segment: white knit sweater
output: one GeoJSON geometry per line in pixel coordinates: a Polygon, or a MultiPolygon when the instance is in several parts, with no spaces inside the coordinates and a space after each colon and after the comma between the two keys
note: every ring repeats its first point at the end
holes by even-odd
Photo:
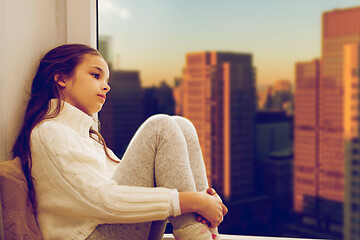
{"type": "MultiPolygon", "coordinates": [[[[163,220],[172,215],[179,215],[178,209],[173,213],[172,199],[174,195],[174,190],[163,188],[156,188],[134,187],[118,185],[111,177],[117,165],[106,157],[103,146],[89,137],[89,130],[94,121],[91,117],[80,110],[65,102],[64,107],[58,117],[39,123],[33,130],[31,134],[31,150],[33,163],[32,174],[36,181],[35,186],[36,195],[38,203],[37,218],[40,229],[44,239],[85,239],[94,230],[97,225],[107,223],[131,223],[163,220]]],[[[57,100],[52,100],[51,104],[53,109],[57,100]]],[[[116,155],[109,151],[115,159],[116,155]]]]}

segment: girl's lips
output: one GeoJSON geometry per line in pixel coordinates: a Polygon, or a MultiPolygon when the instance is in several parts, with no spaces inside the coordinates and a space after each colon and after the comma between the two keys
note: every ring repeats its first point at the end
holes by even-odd
{"type": "Polygon", "coordinates": [[[98,94],[98,96],[104,99],[105,100],[106,100],[106,96],[104,95],[98,94]]]}

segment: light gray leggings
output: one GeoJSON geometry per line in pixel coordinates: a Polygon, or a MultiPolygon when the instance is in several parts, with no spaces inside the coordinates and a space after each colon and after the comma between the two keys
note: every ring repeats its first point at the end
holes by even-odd
{"type": "MultiPolygon", "coordinates": [[[[164,187],[172,189],[176,188],[179,192],[188,191],[203,191],[208,188],[208,184],[202,155],[196,131],[192,123],[188,120],[182,117],[159,114],[151,117],[142,124],[132,139],[113,177],[120,184],[125,185],[149,187],[164,187]]],[[[131,224],[109,224],[99,225],[86,240],[113,239],[162,239],[167,220],[159,221],[131,224]]],[[[173,226],[179,224],[186,222],[190,223],[195,221],[195,214],[185,214],[177,217],[170,217],[169,219],[173,226]]]]}

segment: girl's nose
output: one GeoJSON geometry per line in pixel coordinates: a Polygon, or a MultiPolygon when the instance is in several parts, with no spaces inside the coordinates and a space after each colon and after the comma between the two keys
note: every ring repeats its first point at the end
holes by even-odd
{"type": "Polygon", "coordinates": [[[109,85],[106,83],[105,82],[105,87],[104,85],[103,90],[107,92],[111,89],[109,85]]]}

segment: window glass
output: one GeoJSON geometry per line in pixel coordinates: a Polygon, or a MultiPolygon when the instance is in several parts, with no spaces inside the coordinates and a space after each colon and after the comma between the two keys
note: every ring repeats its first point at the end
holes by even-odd
{"type": "Polygon", "coordinates": [[[358,133],[350,130],[358,127],[358,115],[359,103],[352,101],[352,94],[344,93],[344,89],[359,85],[360,37],[360,5],[357,0],[328,1],[324,0],[317,1],[259,0],[254,1],[178,0],[137,1],[131,0],[98,0],[99,49],[111,68],[110,84],[111,88],[107,102],[100,113],[101,131],[109,147],[121,158],[130,140],[142,122],[152,115],[160,113],[183,116],[192,121],[197,130],[210,185],[216,189],[230,210],[219,229],[223,234],[343,239],[345,229],[357,229],[353,234],[350,230],[345,233],[354,238],[359,226],[343,219],[353,219],[352,214],[343,208],[354,209],[350,193],[345,192],[345,186],[354,187],[359,178],[358,169],[351,171],[345,166],[346,162],[358,167],[351,153],[357,154],[358,133]],[[344,114],[344,100],[353,104],[349,114],[344,114]],[[346,154],[344,140],[349,146],[350,152],[346,154]],[[352,132],[352,136],[346,136],[346,132],[352,132]]]}

